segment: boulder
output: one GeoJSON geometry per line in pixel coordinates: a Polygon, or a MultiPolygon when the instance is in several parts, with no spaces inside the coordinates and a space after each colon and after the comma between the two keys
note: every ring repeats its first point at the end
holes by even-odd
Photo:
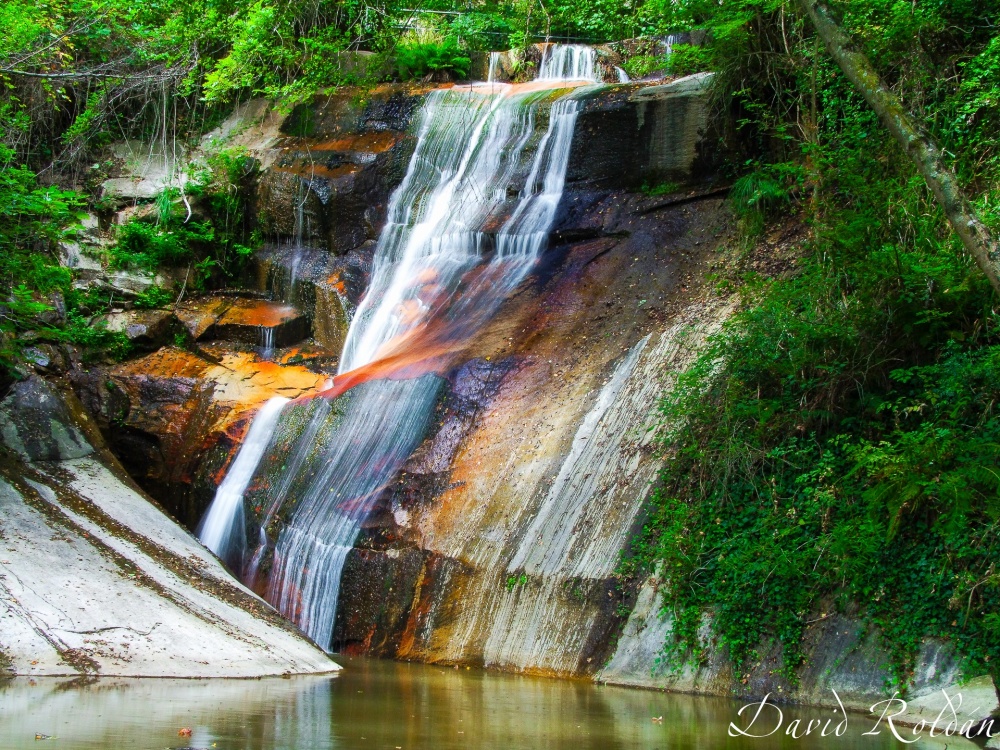
{"type": "Polygon", "coordinates": [[[174,336],[181,328],[178,320],[171,311],[154,309],[146,310],[138,309],[120,312],[115,312],[99,317],[98,321],[104,323],[109,331],[124,333],[130,342],[139,350],[154,350],[171,342],[174,336]]]}
{"type": "Polygon", "coordinates": [[[94,448],[77,425],[63,398],[56,388],[40,377],[34,376],[27,380],[13,385],[8,395],[0,404],[0,434],[5,445],[29,462],[66,460],[88,456],[94,452],[94,448]]]}
{"type": "Polygon", "coordinates": [[[305,339],[310,334],[308,318],[291,305],[253,298],[221,296],[216,295],[199,298],[176,306],[176,315],[183,323],[194,340],[222,340],[267,348],[286,347],[305,339]]]}

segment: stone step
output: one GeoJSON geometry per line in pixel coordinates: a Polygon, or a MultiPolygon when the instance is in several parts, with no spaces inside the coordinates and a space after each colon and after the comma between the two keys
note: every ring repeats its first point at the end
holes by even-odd
{"type": "Polygon", "coordinates": [[[286,347],[301,341],[311,335],[308,317],[292,305],[251,298],[218,296],[207,296],[177,305],[175,313],[196,341],[222,340],[272,348],[286,347]]]}

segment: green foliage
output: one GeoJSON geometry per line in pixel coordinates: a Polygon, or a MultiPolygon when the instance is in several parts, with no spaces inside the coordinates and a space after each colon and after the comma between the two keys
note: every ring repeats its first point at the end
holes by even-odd
{"type": "Polygon", "coordinates": [[[662,182],[657,184],[644,183],[641,189],[644,194],[650,197],[656,197],[670,194],[676,192],[681,189],[681,184],[673,182],[662,182]]]}
{"type": "Polygon", "coordinates": [[[767,219],[775,217],[792,202],[795,196],[799,194],[805,181],[805,174],[801,164],[792,162],[757,165],[754,170],[737,179],[733,184],[730,194],[731,204],[735,212],[743,221],[743,229],[748,236],[755,236],[762,230],[767,219]]]}
{"type": "Polygon", "coordinates": [[[146,270],[155,270],[161,267],[171,267],[185,264],[193,258],[196,249],[207,246],[213,239],[213,227],[200,222],[185,224],[176,221],[155,225],[133,220],[121,226],[117,232],[116,243],[109,252],[112,267],[146,270]]]}
{"type": "Polygon", "coordinates": [[[83,349],[85,360],[91,360],[106,356],[116,360],[123,360],[132,354],[133,348],[125,332],[110,332],[104,324],[94,325],[89,316],[83,315],[76,311],[70,311],[65,328],[54,339],[74,344],[83,349]]]}
{"type": "MultiPolygon", "coordinates": [[[[739,114],[726,145],[748,157],[730,195],[749,247],[763,230],[804,224],[810,234],[793,268],[771,281],[737,271],[743,305],[681,380],[662,407],[668,462],[626,571],[659,572],[665,605],[676,623],[664,656],[676,664],[705,654],[699,628],[711,612],[713,636],[746,671],[775,645],[782,651],[784,673],[791,680],[803,658],[801,637],[807,625],[836,611],[862,615],[892,654],[895,686],[906,689],[922,639],[935,636],[954,643],[966,660],[966,674],[994,673],[1000,657],[998,521],[1000,517],[1000,375],[1000,326],[993,291],[961,247],[913,166],[786,3],[746,0],[723,6],[708,0],[661,3],[665,22],[676,28],[710,28],[712,42],[702,53],[718,73],[720,104],[739,114]]],[[[996,11],[979,2],[907,4],[855,1],[837,4],[860,44],[953,158],[961,178],[976,191],[976,206],[995,227],[1000,171],[996,162],[995,110],[985,108],[996,94],[996,11]]]]}
{"type": "Polygon", "coordinates": [[[255,245],[259,245],[259,238],[254,238],[249,231],[249,207],[246,203],[248,183],[253,180],[258,166],[256,160],[249,156],[244,149],[221,149],[209,155],[206,168],[197,174],[194,191],[199,195],[208,211],[213,228],[211,256],[213,263],[208,265],[202,263],[202,269],[211,268],[216,269],[228,278],[236,277],[243,271],[255,245]]]}
{"type": "Polygon", "coordinates": [[[0,310],[0,364],[9,374],[14,371],[23,349],[22,334],[42,326],[42,335],[56,335],[58,330],[53,323],[42,322],[41,316],[54,311],[53,301],[70,291],[72,278],[68,270],[59,266],[55,258],[55,246],[60,241],[73,239],[82,203],[75,193],[51,187],[39,187],[31,171],[16,164],[14,150],[0,144],[0,284],[3,291],[3,301],[0,310]]]}
{"type": "Polygon", "coordinates": [[[515,588],[522,587],[528,583],[528,578],[527,574],[523,572],[519,574],[513,574],[508,577],[505,583],[505,588],[509,591],[513,591],[515,588]]]}
{"type": "Polygon", "coordinates": [[[657,71],[665,71],[667,68],[667,61],[664,57],[646,54],[648,55],[635,55],[626,60],[622,66],[625,71],[631,80],[638,80],[646,77],[657,71]]]}
{"type": "Polygon", "coordinates": [[[133,302],[136,307],[142,309],[151,309],[163,307],[173,302],[176,296],[175,294],[156,285],[152,285],[146,290],[138,294],[133,302]]]}
{"type": "Polygon", "coordinates": [[[415,79],[439,72],[451,73],[458,78],[466,78],[472,61],[459,47],[456,39],[450,38],[440,42],[412,42],[399,46],[396,51],[396,62],[399,75],[402,79],[415,79]]]}
{"type": "Polygon", "coordinates": [[[667,71],[672,75],[681,76],[711,70],[713,65],[713,55],[711,51],[703,47],[687,44],[675,44],[668,59],[667,71]]]}
{"type": "Polygon", "coordinates": [[[507,48],[510,44],[510,36],[513,31],[513,27],[509,19],[497,13],[469,12],[458,16],[450,25],[448,31],[449,37],[454,38],[460,48],[467,50],[486,51],[507,48]]]}

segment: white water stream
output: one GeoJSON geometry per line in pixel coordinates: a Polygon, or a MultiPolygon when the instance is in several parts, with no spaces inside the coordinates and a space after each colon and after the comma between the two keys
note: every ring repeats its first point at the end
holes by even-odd
{"type": "Polygon", "coordinates": [[[544,52],[537,80],[542,81],[598,81],[595,48],[584,45],[568,45],[554,44],[547,47],[544,52]]]}
{"type": "Polygon", "coordinates": [[[200,540],[223,560],[230,563],[240,558],[246,546],[243,504],[243,496],[278,424],[279,418],[288,398],[274,397],[265,403],[257,414],[237,455],[219,488],[212,503],[202,521],[198,533],[200,540]]]}
{"type": "MultiPolygon", "coordinates": [[[[378,241],[369,289],[351,323],[340,362],[339,373],[356,387],[337,400],[337,431],[319,461],[304,460],[312,442],[294,445],[283,478],[269,495],[265,528],[287,499],[296,504],[276,543],[267,597],[321,646],[330,648],[343,564],[376,500],[424,436],[442,381],[437,374],[452,352],[483,326],[527,275],[545,247],[562,193],[579,103],[573,92],[558,96],[568,81],[596,80],[593,50],[582,47],[549,47],[540,78],[552,87],[472,86],[430,92],[420,115],[417,145],[405,177],[390,199],[387,224],[378,241]],[[527,173],[523,186],[511,197],[517,178],[527,173]]],[[[244,446],[209,510],[202,535],[220,527],[242,532],[242,497],[265,450],[244,446]]],[[[250,566],[253,576],[269,541],[263,532],[250,566]]],[[[263,409],[247,438],[263,435],[263,409]]],[[[323,417],[317,416],[305,435],[311,442],[323,417]]]]}

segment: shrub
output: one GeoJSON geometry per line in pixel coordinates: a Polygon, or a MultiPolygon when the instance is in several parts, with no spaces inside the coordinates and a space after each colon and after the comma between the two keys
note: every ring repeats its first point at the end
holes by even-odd
{"type": "Polygon", "coordinates": [[[401,79],[418,79],[434,73],[443,72],[454,74],[458,79],[467,77],[472,60],[460,49],[456,40],[452,38],[439,42],[415,42],[402,45],[397,49],[397,69],[401,79]]]}

